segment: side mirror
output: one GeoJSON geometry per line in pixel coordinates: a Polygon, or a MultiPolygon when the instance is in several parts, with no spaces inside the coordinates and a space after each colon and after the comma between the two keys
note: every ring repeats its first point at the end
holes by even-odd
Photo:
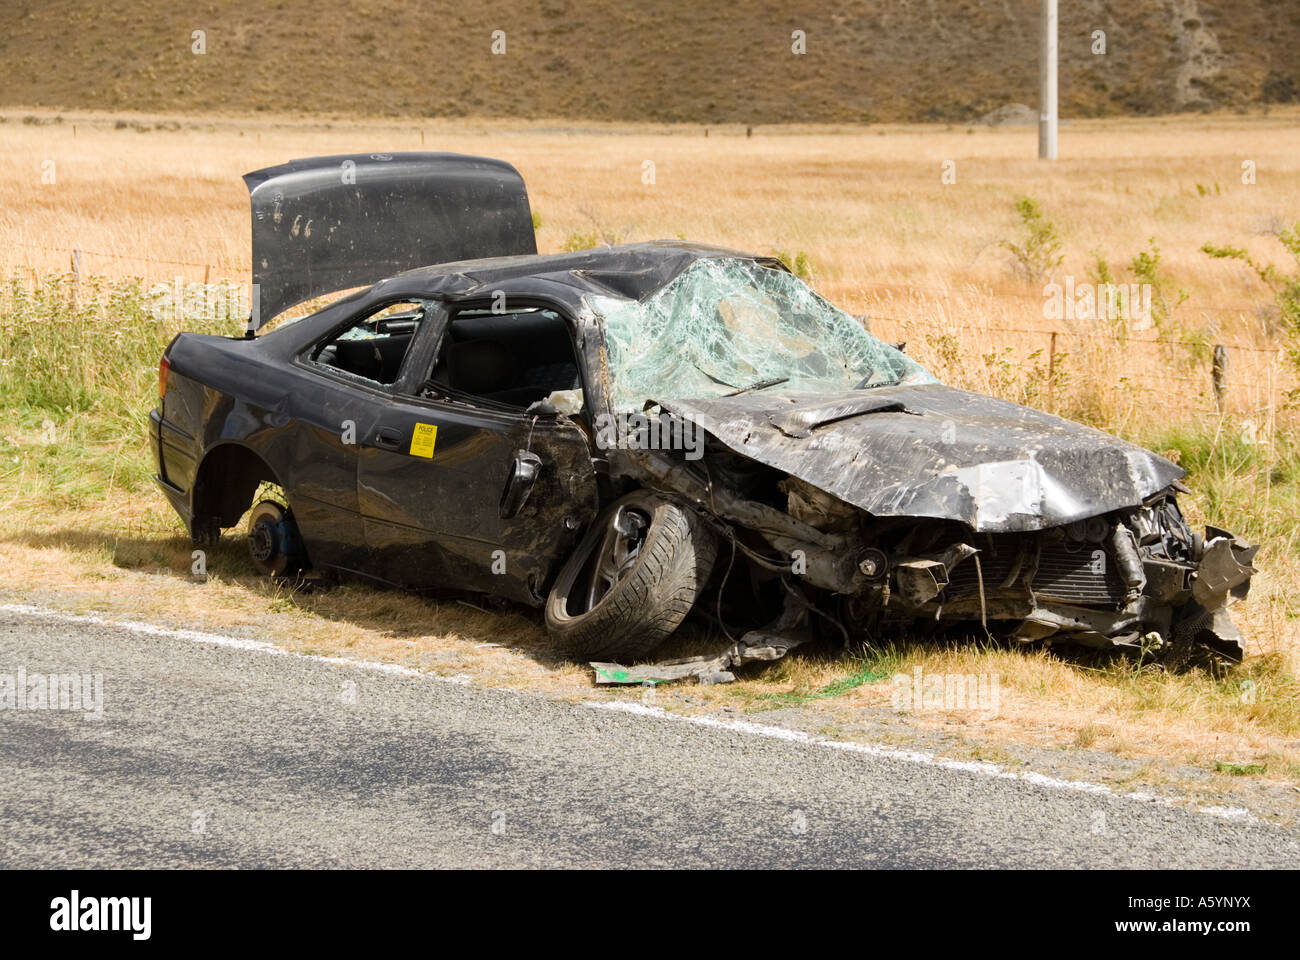
{"type": "Polygon", "coordinates": [[[517,450],[512,461],[510,473],[499,504],[499,518],[504,519],[513,519],[525,505],[541,469],[541,460],[536,454],[523,450],[517,450]]]}

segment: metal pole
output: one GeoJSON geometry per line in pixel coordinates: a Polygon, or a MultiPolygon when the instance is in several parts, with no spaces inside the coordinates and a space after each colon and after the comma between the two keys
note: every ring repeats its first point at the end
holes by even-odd
{"type": "Polygon", "coordinates": [[[1058,8],[1057,0],[1042,0],[1041,11],[1039,130],[1039,159],[1057,160],[1057,131],[1058,111],[1057,104],[1058,8]]]}

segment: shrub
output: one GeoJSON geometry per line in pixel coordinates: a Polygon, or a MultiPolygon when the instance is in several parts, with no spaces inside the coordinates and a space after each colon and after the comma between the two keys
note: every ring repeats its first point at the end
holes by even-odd
{"type": "Polygon", "coordinates": [[[1063,242],[1054,224],[1046,219],[1038,202],[1031,197],[1025,196],[1017,199],[1015,206],[1025,232],[1024,242],[1003,241],[1002,246],[1012,254],[1016,271],[1028,282],[1039,283],[1062,263],[1064,256],[1061,252],[1063,242]]]}

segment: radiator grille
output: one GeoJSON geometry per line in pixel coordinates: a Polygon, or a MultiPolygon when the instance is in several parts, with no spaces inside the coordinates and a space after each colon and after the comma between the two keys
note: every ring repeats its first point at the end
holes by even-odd
{"type": "MultiPolygon", "coordinates": [[[[1104,556],[1101,573],[1094,569],[1093,551],[1101,548],[1092,544],[1068,545],[1048,542],[1041,544],[1037,570],[1033,583],[1034,592],[1039,598],[1080,605],[1114,607],[1121,605],[1125,595],[1124,585],[1113,570],[1114,564],[1109,555],[1104,556]]],[[[991,597],[1002,593],[1000,586],[1013,569],[1016,552],[1000,544],[1001,550],[981,551],[980,558],[986,595],[991,597]]],[[[961,562],[953,570],[944,596],[949,600],[978,595],[979,587],[976,566],[972,558],[961,562]]],[[[1023,578],[1018,575],[1015,583],[1005,592],[1024,595],[1023,578]]]]}
{"type": "Polygon", "coordinates": [[[1125,597],[1124,585],[1114,570],[1114,562],[1104,552],[1100,559],[1101,571],[1095,571],[1093,552],[1101,548],[1091,544],[1081,546],[1075,551],[1068,551],[1063,543],[1043,546],[1033,584],[1034,592],[1041,597],[1085,605],[1119,606],[1125,597]]]}

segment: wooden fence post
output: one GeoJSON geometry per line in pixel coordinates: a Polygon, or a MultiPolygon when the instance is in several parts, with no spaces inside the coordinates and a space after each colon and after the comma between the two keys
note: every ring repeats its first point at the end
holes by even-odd
{"type": "Polygon", "coordinates": [[[1226,388],[1226,371],[1228,360],[1227,348],[1221,344],[1217,344],[1213,347],[1212,360],[1212,380],[1217,406],[1221,412],[1223,408],[1223,398],[1226,388]]]}
{"type": "Polygon", "coordinates": [[[81,250],[74,248],[71,252],[71,270],[72,280],[71,291],[72,307],[76,311],[79,301],[79,288],[81,280],[81,250]]]}
{"type": "Polygon", "coordinates": [[[1057,332],[1053,330],[1050,334],[1049,351],[1049,359],[1048,374],[1047,378],[1048,404],[1049,409],[1054,409],[1054,396],[1055,370],[1057,347],[1057,332]]]}

